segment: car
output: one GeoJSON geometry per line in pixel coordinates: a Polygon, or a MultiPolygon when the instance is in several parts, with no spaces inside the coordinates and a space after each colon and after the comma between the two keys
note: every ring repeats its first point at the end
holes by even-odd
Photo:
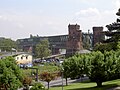
{"type": "Polygon", "coordinates": [[[62,64],[64,60],[62,58],[61,60],[60,58],[59,63],[62,64]]]}
{"type": "Polygon", "coordinates": [[[19,64],[20,69],[21,68],[25,68],[32,67],[34,65],[31,63],[27,63],[29,64],[19,64]]]}

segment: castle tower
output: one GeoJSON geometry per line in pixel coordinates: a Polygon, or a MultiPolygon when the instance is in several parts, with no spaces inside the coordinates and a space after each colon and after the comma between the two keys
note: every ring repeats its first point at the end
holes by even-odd
{"type": "Polygon", "coordinates": [[[94,47],[96,43],[99,43],[103,41],[104,37],[103,32],[102,34],[103,30],[103,27],[93,27],[93,45],[94,47]]]}
{"type": "Polygon", "coordinates": [[[70,25],[69,23],[68,28],[68,40],[66,46],[67,44],[67,48],[66,53],[68,55],[72,55],[76,53],[78,51],[82,49],[83,49],[82,44],[82,33],[80,29],[80,25],[75,24],[77,25],[70,25]]]}

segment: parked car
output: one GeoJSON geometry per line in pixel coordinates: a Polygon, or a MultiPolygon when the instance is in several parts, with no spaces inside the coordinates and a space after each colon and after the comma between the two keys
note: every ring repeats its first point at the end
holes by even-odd
{"type": "Polygon", "coordinates": [[[29,64],[19,64],[20,69],[21,68],[25,68],[32,67],[34,65],[31,63],[27,63],[29,64]]]}

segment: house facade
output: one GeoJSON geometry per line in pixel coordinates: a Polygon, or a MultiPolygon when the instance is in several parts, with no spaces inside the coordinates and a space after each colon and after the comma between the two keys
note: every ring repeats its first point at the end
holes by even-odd
{"type": "Polygon", "coordinates": [[[15,61],[16,59],[17,64],[32,64],[32,59],[33,59],[32,55],[25,53],[21,53],[23,54],[19,54],[15,56],[15,61]]]}

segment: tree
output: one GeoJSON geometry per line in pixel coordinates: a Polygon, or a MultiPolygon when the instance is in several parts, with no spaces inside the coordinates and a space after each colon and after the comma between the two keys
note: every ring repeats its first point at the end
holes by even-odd
{"type": "MultiPolygon", "coordinates": [[[[120,43],[120,19],[119,18],[116,20],[117,21],[111,24],[105,26],[108,28],[108,31],[105,32],[105,35],[109,37],[108,39],[103,42],[108,43],[112,43],[112,45],[111,50],[115,50],[120,49],[120,47],[118,47],[119,41],[120,43]]],[[[116,14],[118,16],[120,16],[120,8],[116,14]]]]}
{"type": "Polygon", "coordinates": [[[41,72],[40,79],[43,79],[41,80],[46,81],[48,84],[48,88],[49,90],[49,85],[50,81],[55,79],[56,77],[57,76],[53,73],[47,72],[43,72],[42,74],[41,72]]]}
{"type": "Polygon", "coordinates": [[[70,65],[69,60],[65,59],[67,60],[64,60],[63,65],[62,63],[63,69],[64,69],[62,73],[63,73],[63,75],[66,80],[66,87],[68,85],[67,80],[68,77],[69,79],[70,75],[70,67],[71,69],[70,65]]]}
{"type": "Polygon", "coordinates": [[[38,44],[36,46],[36,50],[35,48],[36,52],[35,50],[36,56],[37,57],[43,59],[43,57],[46,57],[50,55],[49,45],[48,40],[43,40],[38,44]]]}
{"type": "Polygon", "coordinates": [[[101,87],[102,86],[102,82],[109,80],[117,79],[120,78],[120,72],[119,68],[120,64],[119,60],[120,61],[119,57],[118,52],[114,51],[106,51],[103,53],[102,53],[99,51],[95,52],[92,52],[90,56],[90,62],[89,67],[90,65],[89,76],[90,80],[96,82],[98,87],[101,87]]]}
{"type": "Polygon", "coordinates": [[[0,89],[2,90],[2,89],[6,90],[10,89],[8,90],[16,90],[21,86],[22,86],[23,75],[19,67],[17,66],[15,61],[14,58],[11,57],[7,57],[7,58],[0,60],[0,89]]]}
{"type": "Polygon", "coordinates": [[[67,78],[74,78],[81,77],[81,75],[86,74],[90,79],[92,81],[96,82],[97,86],[100,87],[101,87],[103,82],[105,81],[112,80],[120,78],[120,50],[113,51],[114,50],[110,51],[103,51],[105,52],[95,51],[88,54],[77,54],[73,56],[66,59],[63,63],[64,73],[64,77],[67,78]]]}
{"type": "Polygon", "coordinates": [[[92,59],[91,62],[91,67],[89,76],[91,80],[96,82],[98,87],[101,87],[102,86],[102,82],[106,80],[106,74],[104,69],[105,67],[104,56],[105,55],[100,52],[93,52],[92,55],[94,57],[90,58],[92,59]]]}
{"type": "Polygon", "coordinates": [[[104,51],[111,51],[114,44],[115,43],[98,43],[100,44],[97,43],[94,47],[94,49],[92,50],[97,51],[102,51],[100,52],[104,53],[104,51]]]}
{"type": "Polygon", "coordinates": [[[78,55],[75,55],[66,59],[63,63],[63,67],[64,69],[63,74],[64,72],[64,76],[66,79],[66,85],[68,85],[67,82],[67,78],[75,79],[76,78],[80,78],[84,75],[82,74],[88,74],[89,68],[89,60],[87,55],[85,54],[86,55],[82,54],[83,55],[76,54],[78,55]]]}
{"type": "MultiPolygon", "coordinates": [[[[94,51],[98,51],[97,50],[102,52],[107,51],[116,50],[120,49],[120,18],[117,18],[116,22],[115,22],[111,24],[105,26],[108,28],[108,31],[104,31],[103,33],[108,37],[105,41],[104,39],[103,42],[99,44],[98,44],[94,47],[94,51]]],[[[120,16],[120,8],[116,14],[118,16],[120,16]]]]}
{"type": "Polygon", "coordinates": [[[28,90],[29,87],[32,83],[32,78],[27,76],[24,76],[23,80],[22,84],[23,83],[24,88],[28,90]]]}
{"type": "Polygon", "coordinates": [[[10,39],[2,38],[0,40],[0,49],[3,51],[11,51],[13,49],[11,48],[16,48],[17,47],[16,42],[10,39]]]}
{"type": "Polygon", "coordinates": [[[72,57],[70,57],[63,62],[64,73],[64,77],[67,78],[74,78],[81,77],[81,75],[86,74],[90,79],[92,81],[96,82],[97,86],[100,87],[101,87],[103,82],[109,80],[117,79],[120,78],[120,61],[119,54],[120,56],[120,52],[119,50],[117,51],[104,51],[103,53],[99,51],[94,52],[87,54],[78,54],[72,57]]]}

